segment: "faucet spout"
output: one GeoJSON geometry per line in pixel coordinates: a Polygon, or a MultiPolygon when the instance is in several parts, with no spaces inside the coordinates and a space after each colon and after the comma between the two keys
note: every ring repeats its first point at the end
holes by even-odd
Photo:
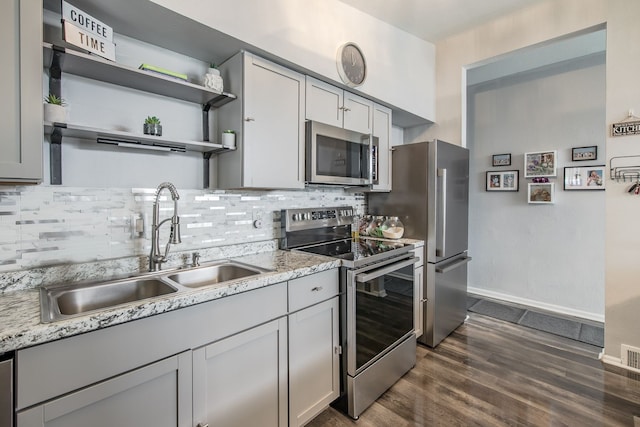
{"type": "Polygon", "coordinates": [[[166,262],[171,244],[176,244],[181,243],[180,228],[180,220],[178,214],[178,205],[179,195],[174,185],[169,182],[163,182],[158,187],[156,191],[153,207],[152,237],[151,250],[149,258],[149,271],[160,271],[162,263],[166,262]],[[163,221],[159,221],[159,198],[161,193],[165,188],[169,191],[174,202],[173,215],[163,221]],[[160,253],[159,234],[160,226],[170,220],[171,226],[169,240],[165,248],[164,254],[160,253]]]}

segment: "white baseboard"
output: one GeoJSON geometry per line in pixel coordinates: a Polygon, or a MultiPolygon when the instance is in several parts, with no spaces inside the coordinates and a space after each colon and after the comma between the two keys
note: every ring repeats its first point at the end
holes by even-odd
{"type": "Polygon", "coordinates": [[[510,295],[473,287],[468,287],[468,292],[474,294],[494,299],[501,300],[536,308],[568,316],[580,318],[594,321],[604,323],[605,319],[603,314],[592,313],[579,310],[570,309],[565,307],[540,302],[540,301],[531,300],[510,295]]]}
{"type": "Polygon", "coordinates": [[[626,365],[622,363],[622,359],[604,354],[604,348],[603,351],[600,353],[599,358],[602,362],[607,364],[610,365],[622,368],[636,373],[640,373],[640,370],[627,366],[626,365]]]}

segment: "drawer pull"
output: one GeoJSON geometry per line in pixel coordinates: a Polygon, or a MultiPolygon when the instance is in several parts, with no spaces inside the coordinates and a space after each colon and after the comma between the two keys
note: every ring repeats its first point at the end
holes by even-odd
{"type": "Polygon", "coordinates": [[[318,292],[322,290],[324,288],[320,286],[318,287],[319,286],[312,288],[311,291],[314,292],[318,292]]]}

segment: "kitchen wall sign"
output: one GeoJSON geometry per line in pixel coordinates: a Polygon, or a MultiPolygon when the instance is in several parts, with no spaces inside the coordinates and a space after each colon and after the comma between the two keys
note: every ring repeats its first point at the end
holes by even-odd
{"type": "Polygon", "coordinates": [[[633,110],[630,109],[626,118],[620,122],[612,124],[611,131],[611,136],[620,136],[633,135],[640,134],[640,117],[634,115],[633,110]]]}
{"type": "Polygon", "coordinates": [[[71,44],[115,62],[115,45],[113,42],[113,29],[85,12],[62,0],[63,36],[63,40],[71,44]]]}
{"type": "Polygon", "coordinates": [[[620,136],[633,135],[640,134],[640,120],[638,121],[630,121],[615,123],[612,126],[611,132],[611,136],[620,136]]]}
{"type": "Polygon", "coordinates": [[[524,153],[524,164],[525,178],[544,177],[556,177],[556,165],[557,151],[545,151],[524,153]]]}

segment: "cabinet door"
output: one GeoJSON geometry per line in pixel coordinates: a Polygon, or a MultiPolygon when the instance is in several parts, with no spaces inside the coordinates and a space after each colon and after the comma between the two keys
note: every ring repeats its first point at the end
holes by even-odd
{"type": "Polygon", "coordinates": [[[1,0],[0,29],[0,38],[3,42],[5,60],[0,62],[0,91],[5,99],[7,106],[0,115],[0,129],[4,130],[0,142],[0,182],[40,182],[42,178],[43,123],[42,80],[42,2],[31,0],[1,0]]]}
{"type": "Polygon", "coordinates": [[[17,414],[17,427],[80,427],[147,426],[152,427],[165,426],[170,427],[181,426],[187,427],[192,425],[191,394],[192,390],[191,375],[191,352],[189,351],[152,364],[23,411],[17,414]]]}
{"type": "Polygon", "coordinates": [[[342,128],[343,124],[344,92],[343,90],[314,78],[306,76],[306,111],[305,115],[306,119],[320,122],[342,128]]]}
{"type": "Polygon", "coordinates": [[[286,427],[287,423],[287,335],[286,316],[193,351],[194,423],[201,425],[233,427],[260,426],[286,427]]]}
{"type": "Polygon", "coordinates": [[[348,92],[344,92],[344,106],[343,127],[346,129],[366,134],[371,134],[373,129],[373,102],[369,100],[354,94],[348,92]]]}
{"type": "Polygon", "coordinates": [[[244,159],[243,170],[245,187],[270,188],[304,188],[304,115],[305,83],[302,75],[267,61],[252,56],[250,60],[246,60],[244,100],[244,159]]]}
{"type": "Polygon", "coordinates": [[[390,144],[391,137],[392,110],[375,103],[373,113],[373,135],[378,138],[378,183],[372,186],[372,191],[391,191],[392,185],[391,176],[392,176],[391,148],[390,144]]]}
{"type": "Polygon", "coordinates": [[[340,387],[339,366],[339,336],[338,297],[289,315],[289,361],[290,401],[290,426],[299,426],[303,425],[313,418],[339,396],[340,387]]]}

